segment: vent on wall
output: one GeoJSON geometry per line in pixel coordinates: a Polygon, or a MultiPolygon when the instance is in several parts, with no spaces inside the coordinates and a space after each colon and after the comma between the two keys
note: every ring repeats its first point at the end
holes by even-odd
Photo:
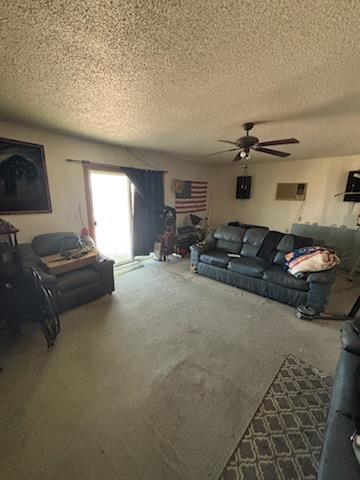
{"type": "Polygon", "coordinates": [[[276,200],[301,200],[299,201],[305,200],[306,196],[307,187],[307,183],[278,183],[277,186],[276,196],[276,200]]]}

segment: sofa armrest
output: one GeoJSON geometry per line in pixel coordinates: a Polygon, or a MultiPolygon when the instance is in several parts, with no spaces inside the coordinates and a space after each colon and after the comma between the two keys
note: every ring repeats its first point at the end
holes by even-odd
{"type": "Polygon", "coordinates": [[[306,281],[309,283],[326,284],[330,284],[334,283],[336,274],[336,268],[331,268],[333,269],[317,272],[313,272],[308,274],[306,281]]]}
{"type": "Polygon", "coordinates": [[[353,327],[353,320],[348,320],[343,322],[341,328],[341,336],[342,348],[347,351],[354,354],[360,356],[360,337],[353,327]]]}
{"type": "Polygon", "coordinates": [[[318,312],[324,312],[328,302],[328,301],[332,285],[334,283],[336,274],[336,268],[332,268],[334,269],[318,272],[313,272],[309,274],[306,279],[309,285],[308,298],[308,305],[314,309],[318,312]]]}
{"type": "Polygon", "coordinates": [[[213,241],[197,244],[190,246],[191,256],[191,268],[195,273],[197,270],[199,261],[201,254],[205,253],[205,252],[213,250],[216,246],[216,241],[214,238],[213,241]]]}

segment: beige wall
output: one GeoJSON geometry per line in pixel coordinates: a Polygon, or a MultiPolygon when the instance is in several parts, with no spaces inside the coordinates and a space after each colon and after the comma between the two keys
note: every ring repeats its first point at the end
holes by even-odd
{"type": "MultiPolygon", "coordinates": [[[[174,178],[209,181],[210,207],[210,223],[214,225],[225,223],[232,220],[266,225],[273,229],[285,231],[297,220],[303,222],[316,222],[323,225],[346,225],[353,228],[360,210],[360,204],[344,203],[341,197],[335,198],[333,194],[345,190],[348,171],[360,168],[360,155],[307,160],[272,162],[249,165],[249,172],[253,180],[251,200],[235,200],[236,176],[244,174],[240,165],[215,167],[192,163],[167,155],[141,150],[132,150],[141,158],[155,167],[169,171],[165,176],[165,202],[173,207],[175,199],[172,184],[174,178]],[[275,201],[276,186],[277,182],[308,182],[307,200],[299,220],[298,213],[301,203],[296,201],[275,201]]],[[[82,165],[65,162],[66,158],[82,159],[95,162],[143,168],[149,168],[123,148],[51,133],[45,131],[12,124],[0,123],[0,137],[10,138],[44,145],[53,212],[49,214],[34,214],[3,216],[21,229],[19,237],[21,241],[31,240],[35,234],[61,230],[80,231],[81,225],[78,210],[79,203],[86,225],[87,219],[82,165]]],[[[179,224],[183,222],[183,217],[179,217],[179,224]]]]}
{"type": "Polygon", "coordinates": [[[248,173],[252,176],[252,187],[251,200],[235,200],[236,182],[236,177],[244,174],[240,165],[215,168],[214,175],[215,185],[211,206],[211,223],[215,225],[234,220],[238,220],[242,222],[266,225],[273,229],[285,231],[297,220],[301,222],[316,222],[322,225],[345,225],[354,229],[356,222],[356,218],[360,211],[360,204],[345,203],[342,196],[335,199],[334,194],[345,190],[348,171],[360,168],[360,155],[353,156],[325,158],[309,160],[271,162],[259,164],[250,164],[248,173]],[[281,201],[275,200],[276,185],[279,182],[308,182],[306,203],[299,219],[298,212],[302,202],[296,201],[281,201]]]}
{"type": "MultiPolygon", "coordinates": [[[[87,225],[87,219],[82,165],[65,162],[67,158],[79,159],[116,165],[129,166],[141,168],[151,168],[136,159],[123,148],[102,143],[83,140],[67,136],[50,133],[40,130],[7,123],[0,123],[0,137],[8,138],[42,144],[44,146],[53,213],[33,214],[2,216],[20,228],[19,240],[24,241],[31,240],[36,234],[57,231],[71,231],[80,232],[81,224],[78,211],[78,205],[80,204],[84,220],[87,225]]],[[[169,170],[165,177],[165,203],[173,207],[175,199],[171,181],[176,178],[187,180],[209,180],[209,167],[197,165],[164,154],[132,149],[137,155],[156,168],[169,170]]],[[[183,222],[183,217],[179,217],[179,222],[183,222]]]]}

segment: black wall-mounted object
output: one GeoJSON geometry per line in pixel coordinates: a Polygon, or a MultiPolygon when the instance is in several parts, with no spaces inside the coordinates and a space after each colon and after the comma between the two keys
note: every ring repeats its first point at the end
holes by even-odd
{"type": "Polygon", "coordinates": [[[347,193],[344,196],[344,201],[349,202],[360,202],[360,170],[349,171],[346,187],[346,192],[357,192],[357,194],[347,193]]]}
{"type": "Polygon", "coordinates": [[[236,198],[239,199],[248,199],[250,198],[251,190],[251,185],[252,177],[250,176],[241,176],[237,177],[236,198]]]}

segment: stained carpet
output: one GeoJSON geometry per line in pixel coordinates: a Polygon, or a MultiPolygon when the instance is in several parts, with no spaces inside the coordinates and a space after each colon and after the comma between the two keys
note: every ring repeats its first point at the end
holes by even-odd
{"type": "Polygon", "coordinates": [[[252,420],[221,475],[220,480],[310,480],[317,478],[317,472],[330,396],[331,384],[330,377],[323,375],[314,368],[292,355],[288,355],[281,367],[252,420]]]}

